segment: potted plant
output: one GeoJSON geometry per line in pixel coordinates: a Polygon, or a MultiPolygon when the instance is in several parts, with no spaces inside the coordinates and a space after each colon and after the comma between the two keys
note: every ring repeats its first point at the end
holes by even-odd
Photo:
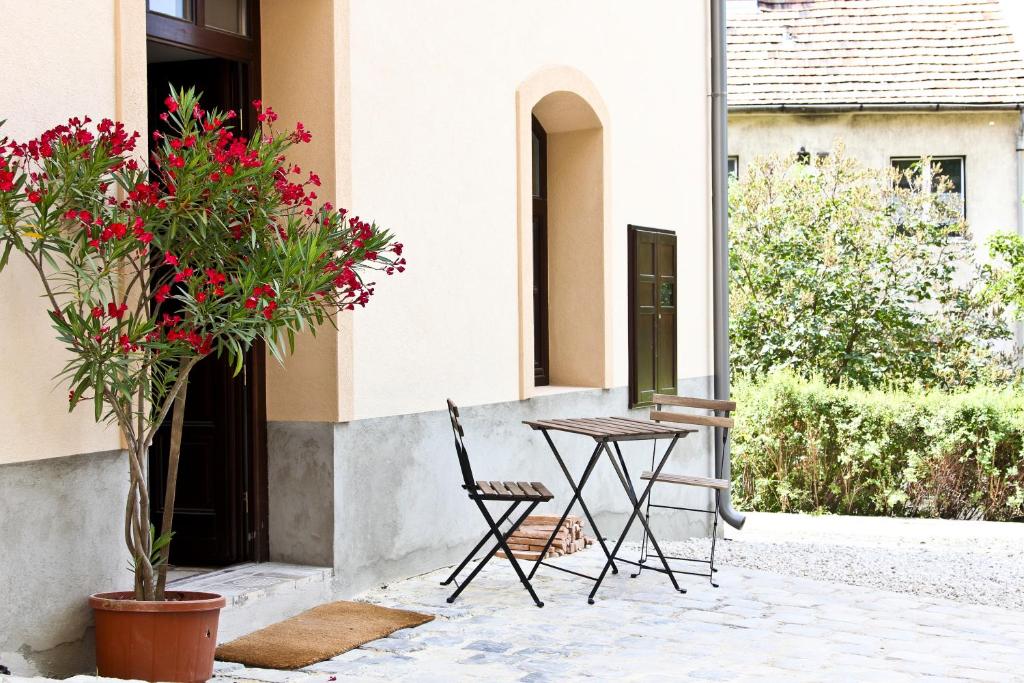
{"type": "Polygon", "coordinates": [[[95,612],[97,661],[100,675],[148,680],[201,681],[211,676],[219,610],[226,603],[219,595],[166,591],[168,559],[173,533],[174,496],[189,375],[196,364],[211,353],[226,358],[240,372],[246,351],[259,339],[279,361],[293,347],[295,334],[333,320],[336,313],[366,304],[374,289],[364,276],[373,270],[390,274],[404,270],[402,247],[389,232],[317,200],[318,177],[287,162],[289,147],[311,141],[301,122],[289,132],[276,130],[274,110],[254,101],[259,130],[249,140],[230,130],[234,112],[203,111],[193,90],[181,90],[166,98],[166,132],[156,131],[149,167],[133,154],[138,137],[118,122],[74,118],[23,144],[0,138],[0,271],[17,251],[37,272],[50,320],[69,357],[61,377],[68,384],[69,409],[90,405],[96,420],[116,424],[125,440],[130,479],[123,531],[135,574],[131,591],[93,595],[89,600],[95,612]],[[150,523],[150,492],[145,474],[148,452],[158,428],[170,417],[171,431],[164,511],[159,530],[150,523]]]}

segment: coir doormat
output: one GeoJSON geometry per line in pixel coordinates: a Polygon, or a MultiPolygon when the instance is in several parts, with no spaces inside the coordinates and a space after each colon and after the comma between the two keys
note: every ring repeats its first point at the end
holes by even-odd
{"type": "Polygon", "coordinates": [[[331,658],[366,643],[389,635],[398,630],[421,625],[435,619],[432,615],[383,607],[359,602],[340,601],[316,607],[300,614],[217,647],[216,656],[218,660],[240,663],[250,667],[281,669],[296,669],[331,658]]]}

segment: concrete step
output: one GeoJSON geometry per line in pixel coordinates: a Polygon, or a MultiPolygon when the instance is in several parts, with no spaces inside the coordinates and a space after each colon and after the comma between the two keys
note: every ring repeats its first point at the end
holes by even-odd
{"type": "Polygon", "coordinates": [[[262,563],[246,563],[189,576],[168,582],[168,590],[204,591],[223,595],[227,600],[226,608],[222,611],[218,631],[218,643],[223,643],[282,620],[320,604],[334,600],[333,579],[333,568],[272,562],[262,563]]]}

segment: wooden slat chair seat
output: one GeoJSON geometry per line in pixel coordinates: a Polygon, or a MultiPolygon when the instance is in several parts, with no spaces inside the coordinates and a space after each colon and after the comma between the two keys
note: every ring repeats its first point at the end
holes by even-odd
{"type": "Polygon", "coordinates": [[[477,506],[488,525],[489,530],[442,585],[451,584],[489,540],[494,538],[495,544],[481,559],[477,565],[461,583],[456,581],[457,589],[446,601],[451,604],[494,556],[498,550],[502,550],[537,606],[542,608],[544,603],[538,598],[528,578],[508,545],[508,539],[540,503],[552,500],[554,496],[544,484],[534,481],[493,481],[475,480],[464,440],[465,432],[460,422],[458,407],[448,399],[448,411],[455,439],[455,447],[463,480],[462,486],[467,492],[469,497],[477,506]],[[510,504],[495,521],[485,502],[505,502],[510,504]],[[525,511],[513,517],[520,505],[525,505],[525,511]],[[508,522],[510,526],[507,531],[502,532],[501,525],[508,522]]]}
{"type": "MultiPolygon", "coordinates": [[[[729,430],[733,428],[734,421],[730,414],[738,406],[732,401],[660,394],[654,394],[652,401],[654,405],[649,416],[652,421],[663,422],[709,428],[716,431],[716,438],[720,438],[727,443],[729,430]],[[666,410],[669,406],[711,411],[712,415],[685,413],[666,410]]],[[[640,479],[662,483],[707,488],[715,496],[712,510],[657,504],[653,502],[653,490],[647,501],[646,516],[649,520],[651,507],[709,513],[714,517],[710,560],[693,558],[671,557],[667,559],[705,563],[709,565],[708,574],[679,570],[673,572],[708,577],[715,588],[719,586],[714,580],[715,567],[714,563],[721,494],[730,488],[730,482],[723,479],[685,473],[659,473],[657,477],[650,471],[643,471],[640,479]]],[[[642,544],[640,565],[647,561],[647,535],[645,530],[642,544]]]]}
{"type": "Polygon", "coordinates": [[[730,484],[727,480],[693,475],[688,475],[670,474],[662,473],[655,477],[653,473],[649,471],[644,471],[641,475],[641,479],[645,480],[649,480],[653,479],[657,482],[669,483],[714,489],[721,490],[725,490],[729,488],[730,484]]]}
{"type": "Polygon", "coordinates": [[[546,502],[552,500],[554,496],[541,482],[519,482],[475,481],[476,487],[475,491],[482,500],[507,501],[533,501],[546,502]]]}

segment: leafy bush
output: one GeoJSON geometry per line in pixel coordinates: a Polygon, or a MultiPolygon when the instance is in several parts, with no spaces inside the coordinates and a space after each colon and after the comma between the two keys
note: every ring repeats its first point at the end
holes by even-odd
{"type": "Polygon", "coordinates": [[[739,507],[763,511],[816,512],[868,515],[895,515],[965,519],[1024,520],[1024,397],[1017,391],[980,386],[958,393],[921,390],[902,392],[833,386],[820,379],[802,379],[789,372],[773,373],[760,382],[738,381],[732,394],[740,405],[733,437],[733,494],[739,507]]]}
{"type": "Polygon", "coordinates": [[[992,341],[1011,337],[994,289],[988,286],[989,269],[977,266],[973,241],[963,238],[967,229],[940,180],[936,188],[921,188],[921,174],[898,175],[889,169],[869,169],[848,157],[840,145],[829,156],[804,164],[782,156],[756,160],[730,188],[730,335],[734,370],[753,379],[785,367],[804,377],[819,376],[831,386],[846,382],[863,387],[926,385],[951,389],[1010,377],[998,360],[992,341]]]}

